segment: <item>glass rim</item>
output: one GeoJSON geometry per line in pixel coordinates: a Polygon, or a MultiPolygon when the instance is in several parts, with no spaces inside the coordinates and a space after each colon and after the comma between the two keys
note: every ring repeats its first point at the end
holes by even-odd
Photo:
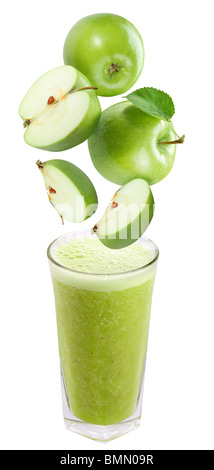
{"type": "Polygon", "coordinates": [[[58,237],[52,241],[49,245],[47,249],[47,256],[50,261],[59,268],[63,269],[67,272],[75,273],[81,276],[103,277],[118,276],[124,276],[132,273],[136,273],[142,271],[151,266],[158,260],[159,256],[159,250],[156,244],[152,240],[147,237],[141,236],[135,243],[140,243],[141,240],[145,240],[147,243],[151,243],[154,249],[154,255],[153,259],[144,265],[140,267],[131,269],[132,270],[118,272],[108,273],[96,273],[83,271],[79,271],[65,266],[54,259],[51,253],[51,250],[55,243],[66,237],[70,236],[70,239],[77,239],[73,235],[77,234],[82,235],[90,237],[96,237],[96,234],[88,230],[84,231],[80,231],[76,230],[78,231],[69,232],[58,237]]]}

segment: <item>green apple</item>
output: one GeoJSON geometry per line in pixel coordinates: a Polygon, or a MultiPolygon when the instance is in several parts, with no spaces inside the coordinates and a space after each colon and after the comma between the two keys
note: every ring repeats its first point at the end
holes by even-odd
{"type": "Polygon", "coordinates": [[[143,178],[151,185],[160,181],[169,173],[173,165],[176,151],[176,145],[166,142],[174,142],[176,135],[171,122],[165,121],[145,113],[128,101],[124,101],[107,108],[101,115],[100,121],[91,135],[88,142],[89,146],[89,151],[94,165],[98,172],[107,179],[117,184],[122,185],[135,178],[143,178]]]}
{"type": "Polygon", "coordinates": [[[142,39],[138,31],[132,23],[120,16],[112,14],[102,13],[85,17],[76,23],[69,32],[65,41],[63,54],[64,58],[64,63],[73,66],[82,72],[88,78],[92,85],[98,87],[97,94],[101,96],[113,96],[123,93],[131,88],[137,80],[142,71],[144,60],[144,48],[142,39]]]}
{"type": "Polygon", "coordinates": [[[102,243],[109,248],[114,249],[118,249],[123,248],[135,242],[146,230],[153,216],[154,208],[154,199],[150,188],[147,182],[142,179],[136,179],[131,181],[119,189],[114,196],[112,201],[107,208],[103,216],[93,229],[102,243]]]}
{"type": "Polygon", "coordinates": [[[70,66],[63,65],[52,70],[41,76],[32,86],[28,91],[22,101],[19,108],[19,113],[24,121],[25,132],[24,136],[26,143],[34,147],[51,151],[59,151],[68,149],[79,144],[88,138],[96,125],[100,116],[101,111],[99,101],[95,92],[87,78],[74,68],[70,66]]]}
{"type": "Polygon", "coordinates": [[[43,163],[39,160],[36,162],[43,176],[48,195],[49,200],[61,217],[62,221],[65,219],[71,222],[81,222],[91,216],[97,210],[98,201],[96,191],[92,183],[85,173],[73,164],[67,161],[59,159],[50,160],[43,163]]]}

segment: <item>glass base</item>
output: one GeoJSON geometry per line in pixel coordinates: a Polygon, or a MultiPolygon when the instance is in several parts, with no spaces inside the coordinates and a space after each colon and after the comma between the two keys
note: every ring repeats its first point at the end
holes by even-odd
{"type": "Polygon", "coordinates": [[[136,429],[140,424],[140,418],[138,418],[110,425],[104,426],[98,425],[94,425],[86,422],[80,421],[75,420],[75,421],[64,418],[65,425],[66,429],[81,435],[97,441],[103,442],[107,442],[119,437],[131,431],[136,429]]]}
{"type": "Polygon", "coordinates": [[[132,416],[121,422],[109,425],[97,425],[83,421],[73,415],[69,405],[69,401],[67,396],[62,367],[60,363],[61,373],[61,381],[62,395],[63,413],[65,426],[68,430],[81,435],[100,442],[108,442],[138,428],[140,425],[142,402],[145,371],[145,363],[142,377],[141,385],[140,389],[136,408],[132,416]]]}

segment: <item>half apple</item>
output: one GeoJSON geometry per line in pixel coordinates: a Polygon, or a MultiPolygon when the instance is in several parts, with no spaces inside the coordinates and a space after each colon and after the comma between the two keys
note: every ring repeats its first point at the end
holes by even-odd
{"type": "Polygon", "coordinates": [[[94,89],[86,77],[74,68],[70,66],[60,66],[48,72],[40,77],[32,86],[28,91],[22,101],[19,108],[19,113],[24,122],[25,133],[24,138],[27,144],[42,149],[52,151],[60,151],[68,149],[79,144],[88,138],[96,125],[99,119],[101,111],[100,104],[94,89]]]}

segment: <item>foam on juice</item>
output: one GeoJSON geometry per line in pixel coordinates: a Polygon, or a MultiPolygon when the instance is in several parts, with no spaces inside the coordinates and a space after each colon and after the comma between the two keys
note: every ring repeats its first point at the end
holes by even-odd
{"type": "Polygon", "coordinates": [[[154,252],[147,247],[136,243],[126,248],[116,250],[112,250],[104,246],[97,238],[93,239],[85,238],[87,239],[72,239],[66,244],[57,247],[54,251],[54,257],[57,262],[62,265],[73,270],[88,273],[105,274],[125,272],[140,268],[151,262],[154,257],[154,252]]]}
{"type": "Polygon", "coordinates": [[[113,291],[139,285],[154,277],[157,263],[153,262],[158,258],[158,251],[153,243],[146,238],[142,238],[135,243],[126,248],[115,250],[105,247],[98,239],[96,235],[85,235],[75,238],[72,233],[61,237],[51,244],[48,250],[48,254],[52,276],[59,281],[67,285],[88,290],[99,291],[113,291]]]}

